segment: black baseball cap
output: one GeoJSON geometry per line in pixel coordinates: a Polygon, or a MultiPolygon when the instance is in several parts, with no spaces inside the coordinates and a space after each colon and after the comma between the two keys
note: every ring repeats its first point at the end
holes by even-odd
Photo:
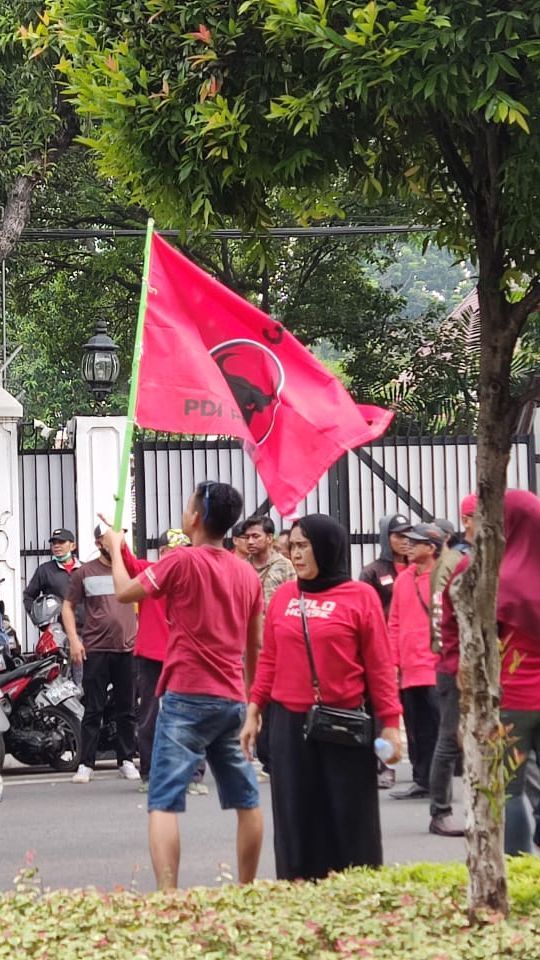
{"type": "Polygon", "coordinates": [[[397,514],[392,517],[388,525],[388,534],[397,533],[403,533],[411,529],[411,524],[409,519],[403,515],[397,514]]]}
{"type": "Polygon", "coordinates": [[[66,528],[58,528],[53,530],[49,539],[49,543],[56,541],[63,542],[67,541],[71,542],[75,542],[75,537],[72,531],[66,528]]]}
{"type": "Polygon", "coordinates": [[[446,537],[455,533],[455,528],[452,522],[444,518],[436,518],[433,522],[435,526],[442,530],[446,537]]]}
{"type": "Polygon", "coordinates": [[[438,547],[442,547],[445,541],[445,535],[441,529],[433,523],[421,523],[412,527],[407,534],[408,539],[417,542],[426,542],[438,547]]]}

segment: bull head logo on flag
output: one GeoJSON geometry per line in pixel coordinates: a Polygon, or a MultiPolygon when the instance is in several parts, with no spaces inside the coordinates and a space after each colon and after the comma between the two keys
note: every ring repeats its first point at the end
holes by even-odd
{"type": "Polygon", "coordinates": [[[282,389],[285,382],[285,375],[281,363],[272,351],[262,344],[252,340],[232,340],[218,345],[210,351],[229,387],[246,423],[249,427],[255,444],[259,445],[265,441],[274,427],[282,389]]]}

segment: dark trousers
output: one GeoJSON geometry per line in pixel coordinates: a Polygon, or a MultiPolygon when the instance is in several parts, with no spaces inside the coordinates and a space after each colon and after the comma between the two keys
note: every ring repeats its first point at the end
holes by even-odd
{"type": "Polygon", "coordinates": [[[136,656],[135,660],[137,683],[137,689],[139,700],[138,725],[138,741],[140,760],[140,774],[143,779],[148,779],[150,768],[155,726],[159,707],[159,701],[155,694],[157,684],[163,664],[159,661],[140,656],[136,656]]]}
{"type": "Polygon", "coordinates": [[[350,866],[378,866],[383,863],[376,774],[376,757],[371,747],[352,747],[313,741],[306,742],[303,735],[305,714],[292,712],[273,701],[270,717],[270,752],[272,760],[271,787],[274,828],[274,843],[277,879],[323,878],[331,871],[341,871],[350,866]]]}
{"type": "Polygon", "coordinates": [[[432,759],[437,739],[439,722],[438,698],[435,686],[416,686],[403,689],[400,693],[404,710],[404,720],[408,743],[409,758],[411,762],[414,781],[427,790],[429,786],[429,778],[432,759]]]}
{"type": "Polygon", "coordinates": [[[439,731],[431,765],[430,778],[431,816],[445,815],[452,812],[452,780],[460,760],[461,752],[458,739],[460,712],[460,696],[455,676],[439,673],[437,677],[437,689],[439,700],[439,731]]]}
{"type": "Polygon", "coordinates": [[[94,768],[99,738],[99,733],[107,696],[107,688],[109,683],[113,684],[117,738],[116,751],[119,766],[124,760],[132,760],[135,752],[135,721],[134,698],[133,658],[131,653],[89,652],[84,665],[83,682],[85,711],[82,722],[82,748],[81,763],[89,767],[94,768]]]}

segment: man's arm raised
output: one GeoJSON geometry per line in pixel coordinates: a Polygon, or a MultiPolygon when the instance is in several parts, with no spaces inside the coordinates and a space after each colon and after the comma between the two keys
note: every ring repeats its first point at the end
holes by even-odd
{"type": "Polygon", "coordinates": [[[112,573],[116,597],[119,602],[126,604],[145,599],[146,595],[144,589],[137,578],[131,578],[126,569],[122,555],[122,547],[124,539],[124,533],[107,529],[103,535],[102,542],[105,548],[110,553],[112,568],[112,573]]]}

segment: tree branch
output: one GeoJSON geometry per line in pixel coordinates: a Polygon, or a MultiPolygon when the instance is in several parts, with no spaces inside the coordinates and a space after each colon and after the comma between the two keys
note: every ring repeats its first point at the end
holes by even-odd
{"type": "Polygon", "coordinates": [[[8,190],[0,234],[0,260],[6,259],[13,250],[30,219],[32,201],[35,187],[44,174],[38,172],[38,168],[46,169],[61,158],[71,144],[79,129],[78,119],[72,107],[61,92],[59,93],[56,107],[61,123],[55,135],[44,145],[43,154],[39,153],[33,157],[37,172],[27,175],[18,175],[8,190]]]}
{"type": "Polygon", "coordinates": [[[265,264],[261,278],[261,292],[262,296],[261,309],[266,313],[270,314],[270,287],[268,267],[265,264]]]}
{"type": "Polygon", "coordinates": [[[523,298],[511,306],[510,311],[510,315],[513,323],[517,324],[518,333],[521,331],[529,315],[540,307],[540,278],[533,281],[529,289],[523,298]]]}
{"type": "Polygon", "coordinates": [[[30,218],[31,206],[33,194],[38,179],[37,175],[19,175],[8,190],[0,234],[0,260],[5,260],[14,248],[30,218]]]}
{"type": "Polygon", "coordinates": [[[477,205],[478,199],[471,171],[464,161],[451,135],[446,121],[440,115],[434,115],[430,122],[431,129],[439,146],[442,157],[455,181],[461,193],[472,220],[476,224],[478,210],[477,205]]]}
{"type": "Polygon", "coordinates": [[[70,146],[80,131],[80,127],[78,118],[73,108],[60,89],[58,95],[56,109],[57,114],[61,122],[54,135],[47,143],[44,151],[45,157],[45,162],[47,167],[58,162],[70,146]]]}
{"type": "Polygon", "coordinates": [[[540,372],[535,372],[530,375],[527,387],[514,397],[521,411],[527,404],[536,404],[540,403],[540,372]]]}

